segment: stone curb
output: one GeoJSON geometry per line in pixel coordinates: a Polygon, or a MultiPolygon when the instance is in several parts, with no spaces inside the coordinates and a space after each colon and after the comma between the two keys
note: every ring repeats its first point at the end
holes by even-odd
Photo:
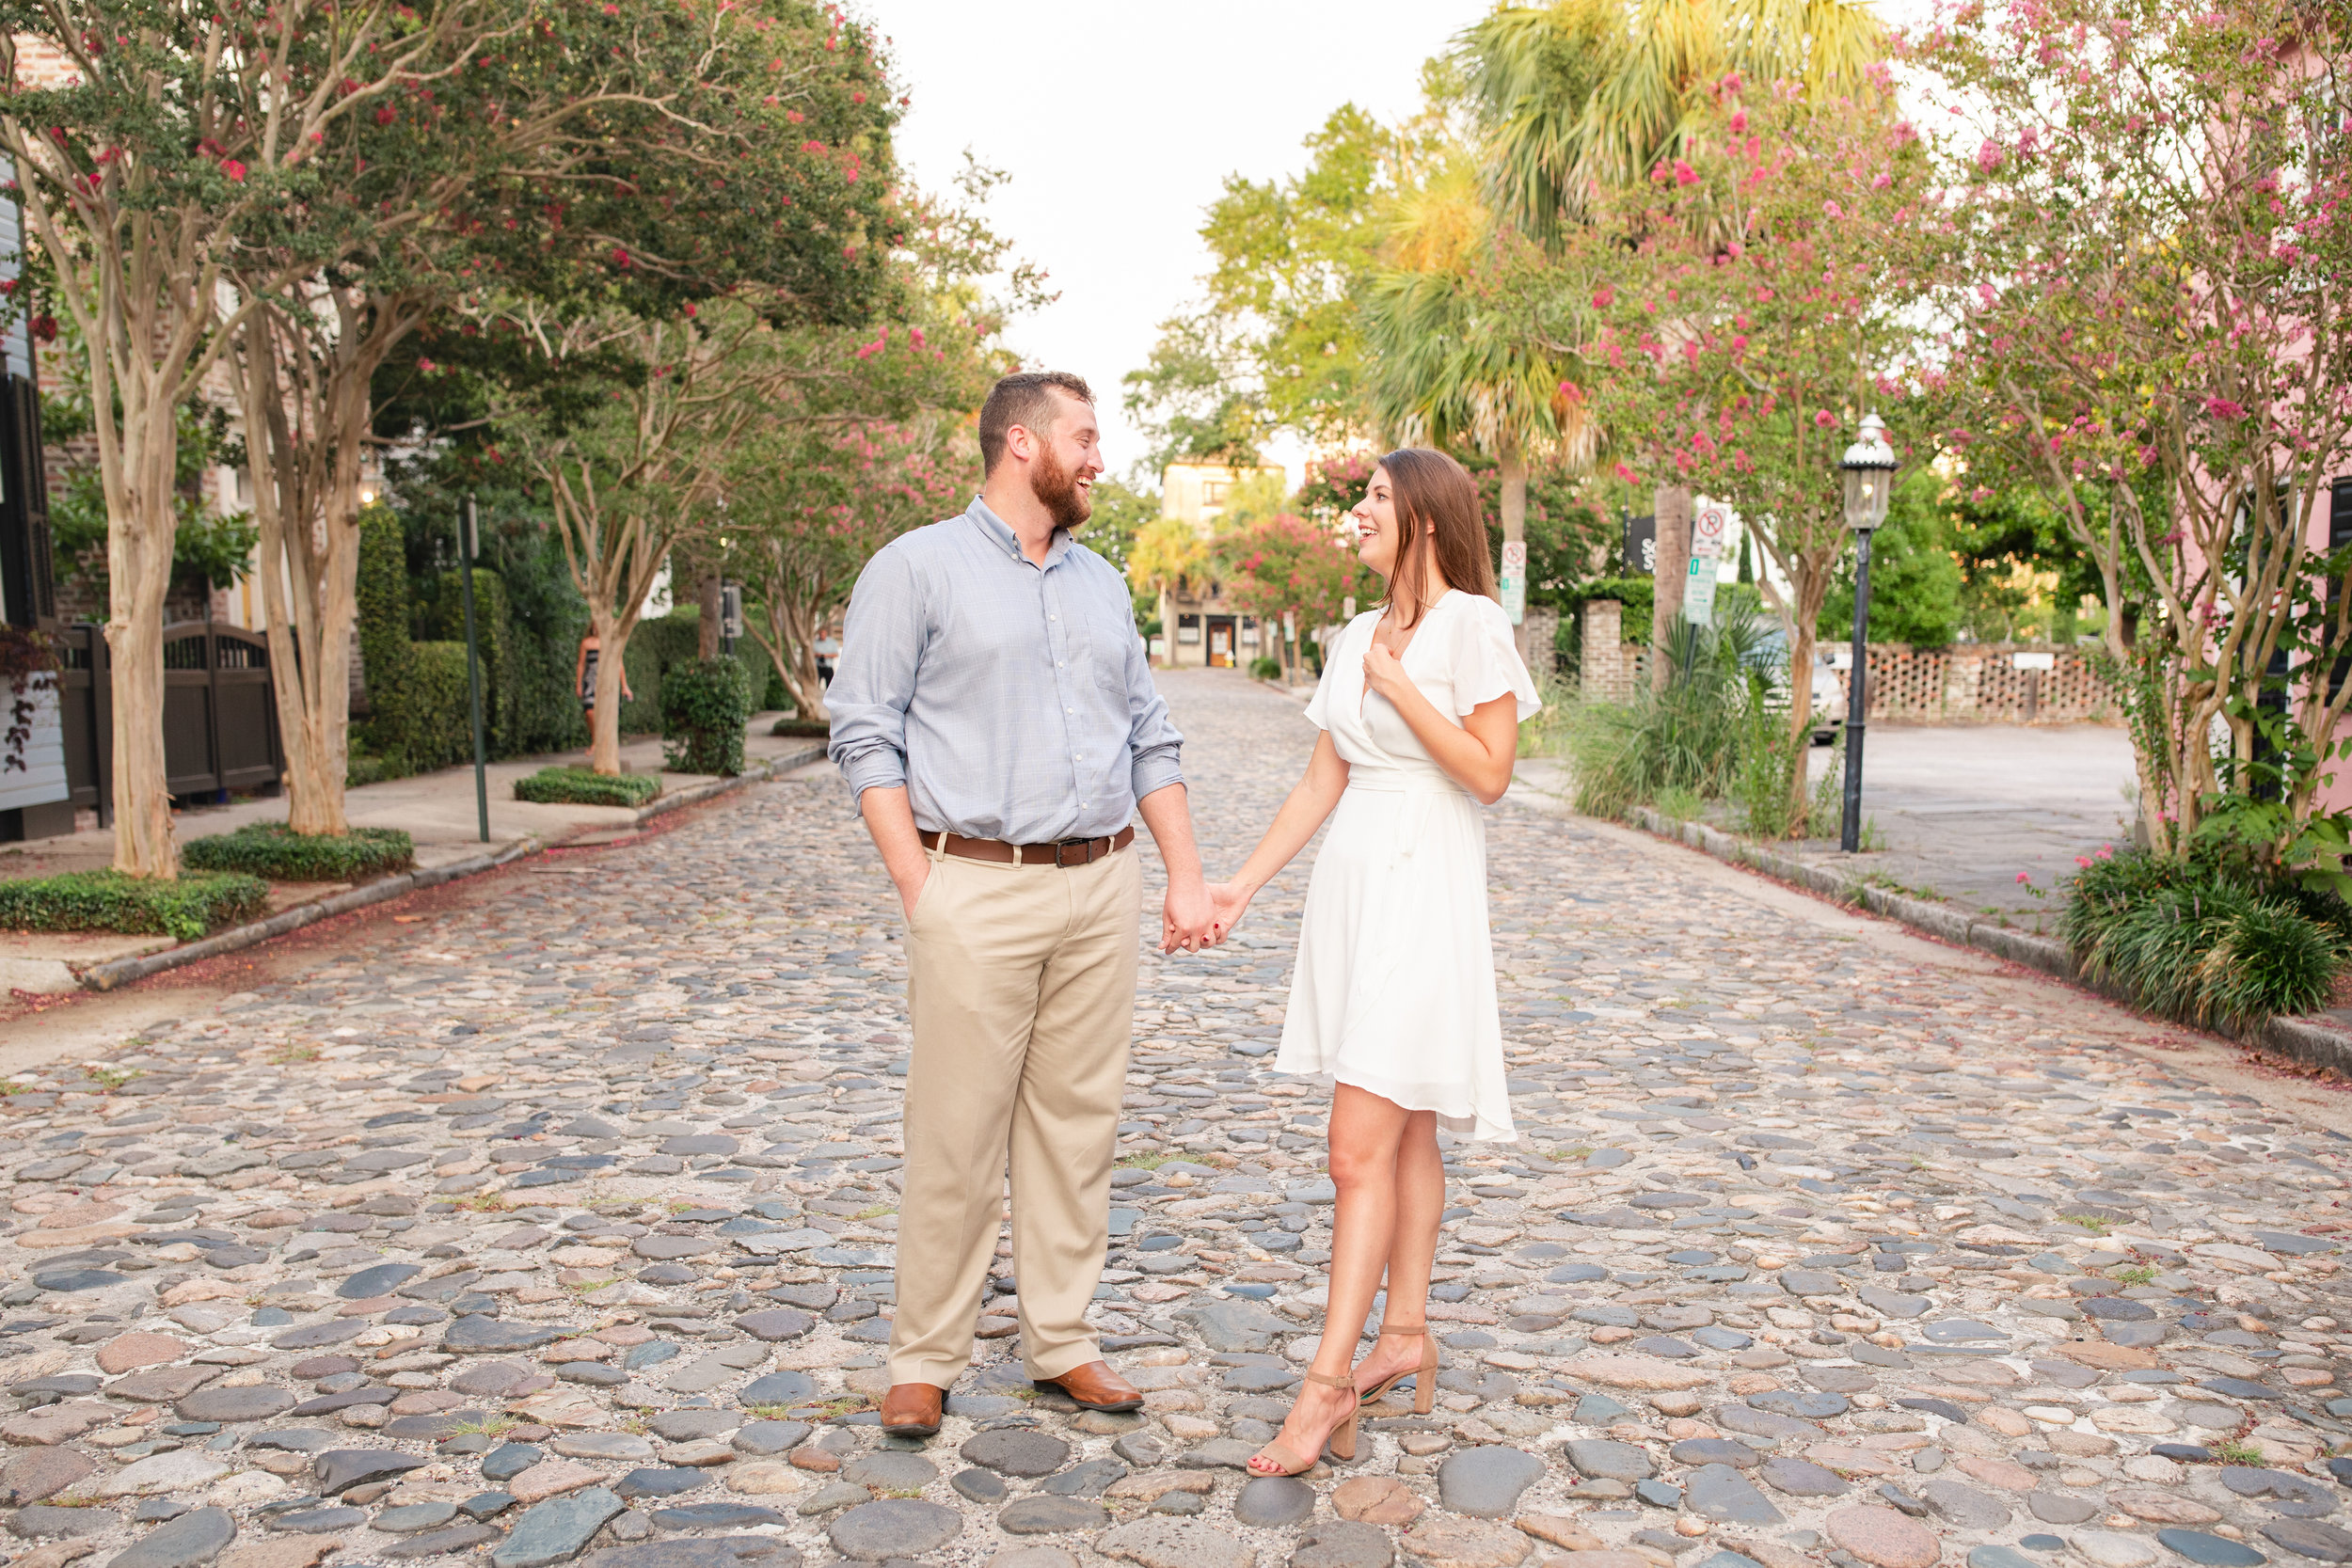
{"type": "Polygon", "coordinates": [[[526,837],[486,853],[441,865],[392,876],[317,900],[290,907],[267,918],[143,958],[119,959],[90,966],[77,976],[85,990],[104,992],[163,972],[259,944],[313,923],[430,887],[485,872],[545,848],[536,837],[526,837]]]}
{"type": "MultiPolygon", "coordinates": [[[[160,973],[256,945],[312,924],[408,894],[486,872],[544,850],[548,846],[534,834],[455,862],[389,877],[320,899],[290,907],[271,916],[151,955],[92,965],[76,975],[84,989],[103,993],[160,973]]],[[[813,743],[747,768],[743,775],[715,780],[659,798],[634,812],[633,824],[640,827],[668,813],[732,793],[755,783],[767,782],[824,756],[824,743],[813,743]]]]}
{"type": "MultiPolygon", "coordinates": [[[[1769,875],[1850,907],[1859,907],[1956,945],[1974,947],[2132,1006],[2132,999],[2080,974],[2063,942],[1968,915],[1963,911],[1840,875],[1700,823],[1677,821],[1638,805],[1628,812],[1634,825],[1724,862],[1769,875]]],[[[2314,1067],[2352,1075],[2352,1033],[2309,1018],[2273,1018],[2255,1037],[2215,1029],[2240,1043],[2314,1067]]]]}

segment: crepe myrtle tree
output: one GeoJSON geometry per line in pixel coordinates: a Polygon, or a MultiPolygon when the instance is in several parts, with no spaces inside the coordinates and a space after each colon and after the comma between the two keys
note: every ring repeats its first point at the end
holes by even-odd
{"type": "MultiPolygon", "coordinates": [[[[1216,553],[1227,597],[1278,633],[1284,614],[1292,615],[1295,637],[1304,637],[1313,627],[1341,622],[1345,599],[1358,594],[1368,578],[1354,552],[1347,530],[1283,513],[1217,540],[1216,553]]],[[[1294,641],[1287,662],[1296,664],[1298,651],[1294,641]]]]}
{"type": "Polygon", "coordinates": [[[2097,564],[2109,610],[2104,648],[2131,720],[2144,824],[2157,852],[2180,852],[2217,807],[2255,827],[2253,848],[2289,864],[2304,859],[2322,789],[2345,748],[2342,722],[2352,681],[2308,678],[2316,667],[2335,668],[2352,624],[2346,561],[2322,545],[2331,479],[2352,465],[2352,310],[2341,283],[2352,271],[2352,123],[2343,96],[2352,42],[2337,18],[2276,0],[2176,7],[2155,0],[2038,0],[2033,6],[1944,8],[1915,40],[1907,66],[1948,187],[1942,222],[1915,230],[1935,272],[1954,413],[1945,433],[1979,485],[2032,483],[2097,564]]]}
{"type": "Polygon", "coordinates": [[[656,316],[748,283],[769,291],[782,317],[825,321],[863,318],[879,291],[878,249],[859,237],[890,234],[888,134],[893,117],[882,61],[840,14],[794,0],[718,6],[564,5],[542,0],[493,0],[472,33],[445,40],[451,68],[401,84],[368,111],[327,126],[307,186],[243,224],[229,269],[243,325],[231,335],[262,534],[260,557],[294,831],[342,832],[361,478],[382,402],[399,396],[399,377],[378,389],[379,373],[409,335],[485,293],[559,301],[593,294],[609,305],[656,316]]]}
{"type": "MultiPolygon", "coordinates": [[[[1678,483],[1732,500],[1789,588],[1764,587],[1788,638],[1788,745],[1799,750],[1812,721],[1808,701],[1817,624],[1848,543],[1837,459],[1862,412],[1875,407],[1901,433],[1909,397],[1894,376],[1911,346],[1903,313],[1915,285],[1887,257],[1883,236],[1928,200],[1931,167],[1915,134],[1876,102],[1813,101],[1788,84],[1755,93],[1735,75],[1720,84],[1712,126],[1659,170],[1648,190],[1613,212],[1612,228],[1635,239],[1629,258],[1593,247],[1585,252],[1594,307],[1604,313],[1591,382],[1616,445],[1615,478],[1678,483]]],[[[1791,817],[1803,821],[1807,783],[1801,768],[1789,779],[1791,817]]]]}
{"type": "MultiPolygon", "coordinates": [[[[150,878],[176,876],[162,734],[163,606],[171,575],[179,417],[260,296],[222,312],[217,308],[236,234],[258,214],[298,200],[323,180],[321,150],[330,134],[412,87],[447,75],[471,58],[465,40],[484,41],[488,0],[452,0],[422,6],[371,0],[0,0],[0,153],[12,165],[26,233],[40,254],[42,293],[33,326],[53,309],[74,322],[87,356],[97,463],[108,520],[108,641],[116,673],[112,742],[117,869],[150,878]]],[[[306,263],[289,261],[290,271],[262,277],[263,295],[298,275],[306,263]]]]}
{"type": "MultiPolygon", "coordinates": [[[[830,721],[814,645],[831,620],[846,607],[859,572],[877,550],[907,531],[952,515],[977,484],[977,451],[961,414],[930,410],[904,423],[879,420],[776,421],[738,453],[725,491],[730,569],[741,578],[754,603],[747,626],[804,720],[830,721]]],[[[924,352],[920,340],[908,352],[924,352]]]]}

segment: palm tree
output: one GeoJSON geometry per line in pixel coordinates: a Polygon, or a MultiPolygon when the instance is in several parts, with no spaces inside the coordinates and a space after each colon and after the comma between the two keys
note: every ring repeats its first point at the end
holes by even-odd
{"type": "Polygon", "coordinates": [[[1486,180],[1496,209],[1526,234],[1549,245],[1584,214],[1595,192],[1636,184],[1661,162],[1681,153],[1724,76],[1737,71],[1756,81],[1797,80],[1812,97],[1872,91],[1867,69],[1883,56],[1884,33],[1867,5],[1854,0],[1641,0],[1629,9],[1616,0],[1559,0],[1549,7],[1504,7],[1466,31],[1459,42],[1472,100],[1487,124],[1486,180]]]}
{"type": "MultiPolygon", "coordinates": [[[[1736,71],[1758,82],[1801,81],[1810,97],[1873,92],[1867,71],[1883,55],[1884,33],[1867,5],[1853,0],[1640,0],[1629,9],[1620,0],[1559,0],[1546,7],[1503,7],[1466,31],[1459,44],[1471,97],[1487,131],[1483,166],[1488,201],[1500,216],[1541,245],[1556,248],[1587,214],[1597,193],[1637,185],[1661,163],[1682,153],[1725,77],[1736,71]]],[[[1687,487],[1661,484],[1654,499],[1662,573],[1677,573],[1693,500],[1687,487]]],[[[1680,613],[1679,575],[1656,595],[1652,636],[1662,639],[1680,613]]],[[[1667,660],[1655,660],[1652,678],[1662,686],[1669,674],[1667,660]]]]}
{"type": "Polygon", "coordinates": [[[1528,271],[1541,261],[1519,237],[1496,226],[1479,192],[1479,170],[1466,156],[1444,160],[1397,197],[1382,258],[1367,293],[1364,331],[1368,351],[1367,392],[1375,424],[1401,439],[1442,446],[1467,442],[1499,461],[1504,544],[1522,544],[1530,457],[1556,454],[1579,462],[1590,459],[1593,432],[1570,386],[1567,360],[1552,347],[1564,335],[1547,317],[1556,307],[1556,291],[1532,286],[1528,271]]]}

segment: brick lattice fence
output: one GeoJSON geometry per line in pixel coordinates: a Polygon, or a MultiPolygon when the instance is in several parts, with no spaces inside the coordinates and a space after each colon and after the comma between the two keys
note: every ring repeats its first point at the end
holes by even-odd
{"type": "MultiPolygon", "coordinates": [[[[1955,644],[1942,649],[1919,650],[1901,644],[1877,644],[1868,649],[1871,720],[1923,723],[2120,723],[2110,694],[2084,652],[2076,648],[2007,644],[1955,644]],[[2051,668],[2018,668],[2020,653],[2035,665],[2046,658],[2051,668]]],[[[1619,603],[1595,599],[1584,606],[1581,657],[1582,691],[1594,701],[1629,701],[1646,673],[1646,648],[1625,638],[1619,603]]],[[[1837,671],[1842,713],[1849,673],[1837,671]]]]}
{"type": "MultiPolygon", "coordinates": [[[[2006,644],[1958,644],[1940,649],[1919,651],[1901,644],[1876,644],[1868,648],[1870,719],[1900,722],[1939,723],[2106,723],[2122,721],[2109,691],[2086,655],[2076,648],[2006,644]],[[2018,668],[2020,653],[2035,663],[2046,657],[2052,668],[2018,668]]],[[[1837,671],[1841,701],[1848,689],[1849,671],[1837,671]]]]}

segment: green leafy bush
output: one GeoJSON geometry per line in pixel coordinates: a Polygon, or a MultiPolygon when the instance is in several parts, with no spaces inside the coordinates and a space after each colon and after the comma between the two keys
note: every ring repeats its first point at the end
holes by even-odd
{"type": "Polygon", "coordinates": [[[2173,858],[2133,850],[2092,860],[2074,879],[2058,929],[2086,976],[2113,985],[2152,1010],[2194,1025],[2256,1031],[2273,1016],[2304,1014],[2325,1005],[2352,954],[2346,909],[2332,894],[2315,894],[2205,855],[2173,858]]]}
{"type": "Polygon", "coordinates": [[[1669,790],[1688,790],[1703,800],[1723,798],[1737,777],[1743,750],[1778,721],[1768,700],[1772,682],[1760,664],[1763,637],[1755,618],[1741,607],[1711,629],[1680,625],[1668,643],[1650,655],[1671,660],[1677,673],[1662,693],[1643,688],[1629,704],[1581,703],[1565,718],[1565,747],[1575,782],[1577,809],[1588,815],[1615,818],[1635,803],[1652,803],[1669,790]]]}
{"type": "Polygon", "coordinates": [[[673,666],[663,673],[660,696],[666,767],[681,772],[735,776],[744,769],[744,731],[752,712],[755,687],[741,661],[724,657],[673,666]]]}
{"type": "MultiPolygon", "coordinates": [[[[641,623],[628,641],[624,661],[628,678],[637,696],[624,701],[621,711],[622,734],[666,733],[661,711],[661,695],[673,668],[699,662],[699,615],[691,604],[680,606],[662,617],[641,623]]],[[[765,693],[773,666],[755,639],[746,637],[739,642],[733,659],[743,667],[755,699],[765,693]]]]}
{"type": "Polygon", "coordinates": [[[396,829],[358,828],[342,835],[295,833],[283,822],[256,822],[229,833],[195,839],[183,848],[183,863],[195,870],[241,872],[279,881],[352,881],[407,869],[414,863],[414,844],[409,833],[396,829]]]}
{"type": "Polygon", "coordinates": [[[1262,657],[1252,661],[1249,667],[1251,675],[1262,680],[1279,681],[1283,674],[1283,667],[1280,659],[1270,657],[1262,657]]]}
{"type": "Polygon", "coordinates": [[[102,930],[132,934],[162,934],[186,941],[199,940],[218,927],[251,920],[264,911],[268,885],[259,878],[238,873],[204,873],[168,880],[129,877],[111,869],[0,881],[0,927],[49,931],[102,930]]]}
{"type": "Polygon", "coordinates": [[[603,775],[582,767],[553,766],[514,782],[515,800],[536,803],[561,803],[639,807],[657,797],[661,787],[658,777],[643,774],[603,775]]]}

